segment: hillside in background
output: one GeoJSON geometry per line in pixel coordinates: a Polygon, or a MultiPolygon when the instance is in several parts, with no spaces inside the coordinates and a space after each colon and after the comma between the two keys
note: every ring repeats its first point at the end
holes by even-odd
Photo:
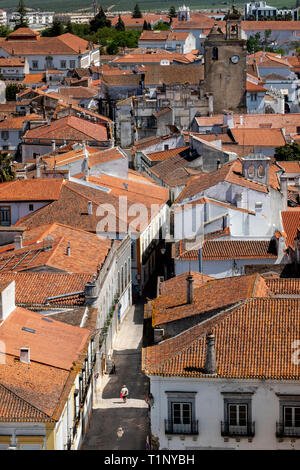
{"type": "MultiPolygon", "coordinates": [[[[226,8],[230,8],[232,4],[232,1],[220,1],[198,0],[190,0],[185,2],[181,0],[139,0],[138,3],[141,9],[141,10],[158,11],[156,10],[167,9],[173,4],[176,8],[184,3],[194,9],[201,8],[209,9],[226,8]]],[[[92,0],[65,0],[62,2],[59,0],[25,0],[25,5],[29,8],[61,12],[68,12],[82,10],[92,9],[92,0]]],[[[114,2],[111,0],[104,0],[99,3],[105,8],[112,7],[110,11],[132,11],[137,0],[117,0],[114,2]]],[[[270,5],[280,7],[295,7],[296,1],[294,0],[273,0],[266,2],[270,5]]],[[[0,9],[12,8],[18,4],[18,0],[0,0],[0,9]]],[[[235,6],[242,7],[244,3],[242,2],[235,2],[235,6]]]]}

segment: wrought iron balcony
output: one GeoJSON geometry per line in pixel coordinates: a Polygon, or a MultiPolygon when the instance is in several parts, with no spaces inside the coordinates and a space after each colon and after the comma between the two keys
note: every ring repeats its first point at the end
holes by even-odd
{"type": "Polygon", "coordinates": [[[171,420],[165,420],[165,433],[168,434],[178,434],[193,435],[197,435],[198,433],[198,420],[192,420],[190,423],[186,424],[176,424],[171,420]]]}
{"type": "Polygon", "coordinates": [[[229,422],[221,422],[221,434],[222,436],[231,437],[253,437],[255,434],[255,422],[250,422],[248,423],[244,426],[235,426],[229,425],[229,422]]]}
{"type": "Polygon", "coordinates": [[[280,422],[277,422],[276,425],[276,437],[288,437],[293,438],[297,437],[300,438],[300,427],[290,426],[285,426],[284,423],[280,422]]]}

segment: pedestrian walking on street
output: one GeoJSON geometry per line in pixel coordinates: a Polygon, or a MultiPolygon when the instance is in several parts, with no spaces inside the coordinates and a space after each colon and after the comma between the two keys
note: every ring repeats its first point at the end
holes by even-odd
{"type": "Polygon", "coordinates": [[[128,390],[126,386],[127,385],[123,385],[123,386],[120,393],[120,397],[123,398],[123,402],[126,403],[128,394],[128,390]]]}

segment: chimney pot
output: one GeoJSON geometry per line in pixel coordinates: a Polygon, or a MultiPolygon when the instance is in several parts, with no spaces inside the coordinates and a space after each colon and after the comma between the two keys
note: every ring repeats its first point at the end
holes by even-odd
{"type": "Polygon", "coordinates": [[[56,144],[55,140],[53,140],[51,141],[52,145],[52,151],[55,152],[56,150],[56,144]]]}
{"type": "Polygon", "coordinates": [[[21,347],[20,350],[20,362],[27,364],[31,363],[30,362],[30,348],[28,347],[21,347]]]}
{"type": "Polygon", "coordinates": [[[14,249],[17,250],[22,248],[23,247],[22,240],[22,235],[18,234],[16,234],[14,238],[14,249]]]}
{"type": "Polygon", "coordinates": [[[68,255],[66,256],[70,256],[71,253],[70,242],[68,242],[66,254],[68,255]]]}
{"type": "Polygon", "coordinates": [[[215,339],[214,335],[211,332],[207,334],[206,339],[206,346],[207,346],[205,362],[205,370],[207,374],[217,374],[217,368],[215,354],[215,349],[214,345],[215,339]]]}
{"type": "Polygon", "coordinates": [[[192,275],[190,274],[189,274],[186,279],[187,281],[187,303],[191,304],[193,302],[194,298],[194,279],[192,275]]]}
{"type": "Polygon", "coordinates": [[[93,211],[93,206],[92,201],[88,201],[88,215],[92,215],[93,211]]]}

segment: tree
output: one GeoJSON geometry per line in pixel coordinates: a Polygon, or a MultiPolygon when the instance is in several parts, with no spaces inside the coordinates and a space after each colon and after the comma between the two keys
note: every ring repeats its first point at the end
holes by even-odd
{"type": "Polygon", "coordinates": [[[171,21],[172,18],[176,18],[177,16],[176,10],[174,6],[171,6],[169,9],[168,17],[169,17],[171,21]]]}
{"type": "Polygon", "coordinates": [[[14,30],[21,28],[28,27],[28,21],[26,17],[26,8],[24,3],[23,0],[19,0],[18,8],[16,10],[17,14],[18,12],[18,17],[15,21],[15,25],[14,30]]]}
{"type": "Polygon", "coordinates": [[[15,177],[15,172],[12,165],[13,161],[13,156],[5,152],[5,153],[0,154],[0,182],[5,182],[13,180],[15,177]]]}
{"type": "Polygon", "coordinates": [[[136,4],[133,11],[132,16],[132,18],[142,18],[142,13],[140,9],[138,4],[136,4]]]}
{"type": "Polygon", "coordinates": [[[10,34],[12,31],[6,26],[2,26],[4,25],[0,26],[0,37],[7,37],[9,33],[10,34]]]}
{"type": "Polygon", "coordinates": [[[66,33],[74,34],[73,25],[70,20],[69,20],[66,25],[65,32],[66,33]]]}
{"type": "Polygon", "coordinates": [[[144,20],[143,26],[143,30],[149,30],[148,24],[146,20],[144,20]]]}
{"type": "Polygon", "coordinates": [[[6,100],[9,101],[16,101],[16,94],[20,92],[20,90],[24,89],[26,87],[22,85],[15,83],[11,83],[6,86],[6,100]]]}
{"type": "Polygon", "coordinates": [[[294,143],[285,145],[280,147],[275,148],[275,153],[274,155],[276,160],[281,161],[289,161],[300,160],[300,145],[294,142],[294,143]]]}
{"type": "Polygon", "coordinates": [[[111,27],[111,21],[107,19],[104,11],[101,5],[99,8],[99,10],[95,17],[90,22],[90,30],[93,32],[97,32],[99,28],[100,29],[106,27],[111,27]]]}
{"type": "Polygon", "coordinates": [[[125,31],[125,25],[120,15],[119,13],[119,16],[118,21],[115,27],[116,30],[119,31],[125,31]]]}
{"type": "Polygon", "coordinates": [[[119,49],[118,50],[118,45],[114,42],[112,42],[112,43],[108,45],[106,50],[107,54],[112,55],[113,55],[117,54],[119,49]]]}
{"type": "Polygon", "coordinates": [[[158,22],[154,27],[153,29],[156,30],[165,31],[170,29],[170,25],[162,22],[158,22]]]}

